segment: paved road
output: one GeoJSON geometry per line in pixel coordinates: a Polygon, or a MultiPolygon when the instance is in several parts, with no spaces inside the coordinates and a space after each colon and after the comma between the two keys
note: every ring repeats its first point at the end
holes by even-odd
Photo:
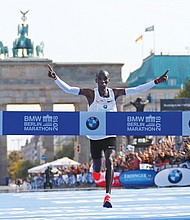
{"type": "Polygon", "coordinates": [[[17,219],[22,220],[63,220],[74,219],[72,220],[80,219],[84,220],[99,219],[129,219],[133,220],[140,219],[146,219],[148,220],[157,219],[161,220],[166,219],[190,219],[190,187],[178,187],[174,188],[158,188],[136,189],[113,189],[112,196],[113,209],[102,208],[102,204],[105,191],[100,189],[96,190],[72,190],[49,192],[36,192],[0,193],[0,219],[6,219],[13,220],[17,219]]]}

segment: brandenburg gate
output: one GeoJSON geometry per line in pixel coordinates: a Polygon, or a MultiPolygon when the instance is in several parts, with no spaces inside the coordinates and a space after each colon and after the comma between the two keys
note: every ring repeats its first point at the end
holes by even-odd
{"type": "MultiPolygon", "coordinates": [[[[51,60],[40,57],[40,54],[44,55],[43,52],[43,44],[36,46],[36,51],[37,57],[34,56],[34,46],[32,40],[28,38],[28,25],[26,22],[27,18],[26,15],[28,12],[21,11],[22,15],[21,20],[23,21],[18,26],[18,37],[13,42],[12,57],[6,56],[6,53],[3,60],[0,53],[0,74],[1,78],[0,87],[0,111],[6,111],[9,104],[39,104],[41,107],[41,111],[53,111],[53,104],[73,104],[75,107],[75,111],[87,111],[87,102],[84,96],[76,96],[64,93],[47,75],[47,66],[48,64],[52,65],[58,76],[72,86],[76,86],[84,88],[92,88],[96,87],[95,80],[95,75],[99,69],[104,69],[111,73],[111,82],[110,86],[115,87],[126,87],[126,83],[122,82],[121,70],[123,63],[55,63],[51,60]]],[[[8,173],[7,170],[7,140],[6,136],[0,136],[0,184],[5,184],[5,179],[8,173]]],[[[80,162],[85,163],[89,162],[89,158],[90,152],[88,139],[84,136],[77,136],[76,138],[75,144],[81,146],[81,153],[74,156],[80,162]]],[[[45,152],[46,162],[54,160],[54,145],[53,136],[43,136],[41,138],[45,152]]],[[[126,102],[122,96],[117,103],[119,112],[123,110],[123,106],[126,102]]],[[[118,137],[118,146],[124,140],[120,137],[118,137]]],[[[7,126],[15,126],[13,123],[7,126]]]]}
{"type": "MultiPolygon", "coordinates": [[[[53,111],[53,104],[73,104],[75,107],[75,111],[87,111],[87,102],[85,97],[68,94],[62,91],[47,74],[47,64],[52,65],[60,78],[61,78],[72,86],[76,86],[84,88],[92,88],[96,87],[95,80],[95,75],[99,69],[106,69],[110,74],[111,82],[109,87],[126,87],[126,83],[122,83],[121,73],[122,63],[55,63],[49,59],[29,57],[20,58],[16,57],[0,60],[0,74],[1,78],[0,89],[0,111],[6,111],[8,104],[40,104],[41,108],[41,111],[53,111]]],[[[7,140],[6,136],[0,136],[0,184],[5,184],[5,178],[7,175],[7,140]]],[[[90,152],[88,139],[84,136],[76,136],[76,144],[81,146],[81,152],[77,156],[78,161],[84,163],[89,162],[89,158],[90,152]]],[[[46,161],[52,161],[54,158],[53,136],[42,136],[45,151],[46,161]]],[[[117,103],[119,111],[123,111],[123,106],[126,102],[125,97],[119,98],[117,103]]],[[[118,137],[118,146],[122,145],[122,137],[118,137]]],[[[14,126],[14,124],[10,124],[10,126],[14,126]]]]}

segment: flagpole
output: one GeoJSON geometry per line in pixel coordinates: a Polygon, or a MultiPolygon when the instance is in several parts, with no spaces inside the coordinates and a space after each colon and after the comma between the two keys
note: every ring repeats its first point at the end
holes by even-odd
{"type": "Polygon", "coordinates": [[[142,42],[142,60],[143,62],[143,35],[142,35],[135,40],[136,43],[140,41],[142,41],[141,44],[142,42]]]}
{"type": "Polygon", "coordinates": [[[154,55],[156,55],[156,51],[155,42],[155,27],[154,29],[154,55]]]}
{"type": "Polygon", "coordinates": [[[155,29],[154,25],[151,26],[146,28],[145,31],[146,32],[152,32],[153,31],[154,32],[153,41],[153,50],[154,54],[156,53],[155,49],[156,51],[155,44],[155,29]]]}
{"type": "Polygon", "coordinates": [[[143,62],[143,54],[144,56],[143,51],[143,37],[142,40],[142,64],[143,62]]]}

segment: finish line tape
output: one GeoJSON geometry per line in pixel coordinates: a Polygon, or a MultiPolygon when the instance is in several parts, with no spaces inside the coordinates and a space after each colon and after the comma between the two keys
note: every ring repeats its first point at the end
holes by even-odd
{"type": "Polygon", "coordinates": [[[44,111],[40,112],[16,111],[0,111],[0,134],[3,135],[74,135],[123,135],[128,136],[132,135],[139,136],[146,136],[151,135],[155,136],[164,135],[173,135],[186,136],[190,135],[190,112],[60,112],[44,111]]]}

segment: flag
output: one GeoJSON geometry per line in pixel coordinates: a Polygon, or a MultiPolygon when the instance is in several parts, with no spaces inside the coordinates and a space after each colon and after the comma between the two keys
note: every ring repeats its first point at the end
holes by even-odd
{"type": "Polygon", "coordinates": [[[135,40],[136,43],[140,41],[141,40],[142,40],[143,35],[142,35],[135,40]]]}
{"type": "Polygon", "coordinates": [[[151,26],[145,29],[145,32],[152,31],[154,31],[154,25],[151,26]]]}

